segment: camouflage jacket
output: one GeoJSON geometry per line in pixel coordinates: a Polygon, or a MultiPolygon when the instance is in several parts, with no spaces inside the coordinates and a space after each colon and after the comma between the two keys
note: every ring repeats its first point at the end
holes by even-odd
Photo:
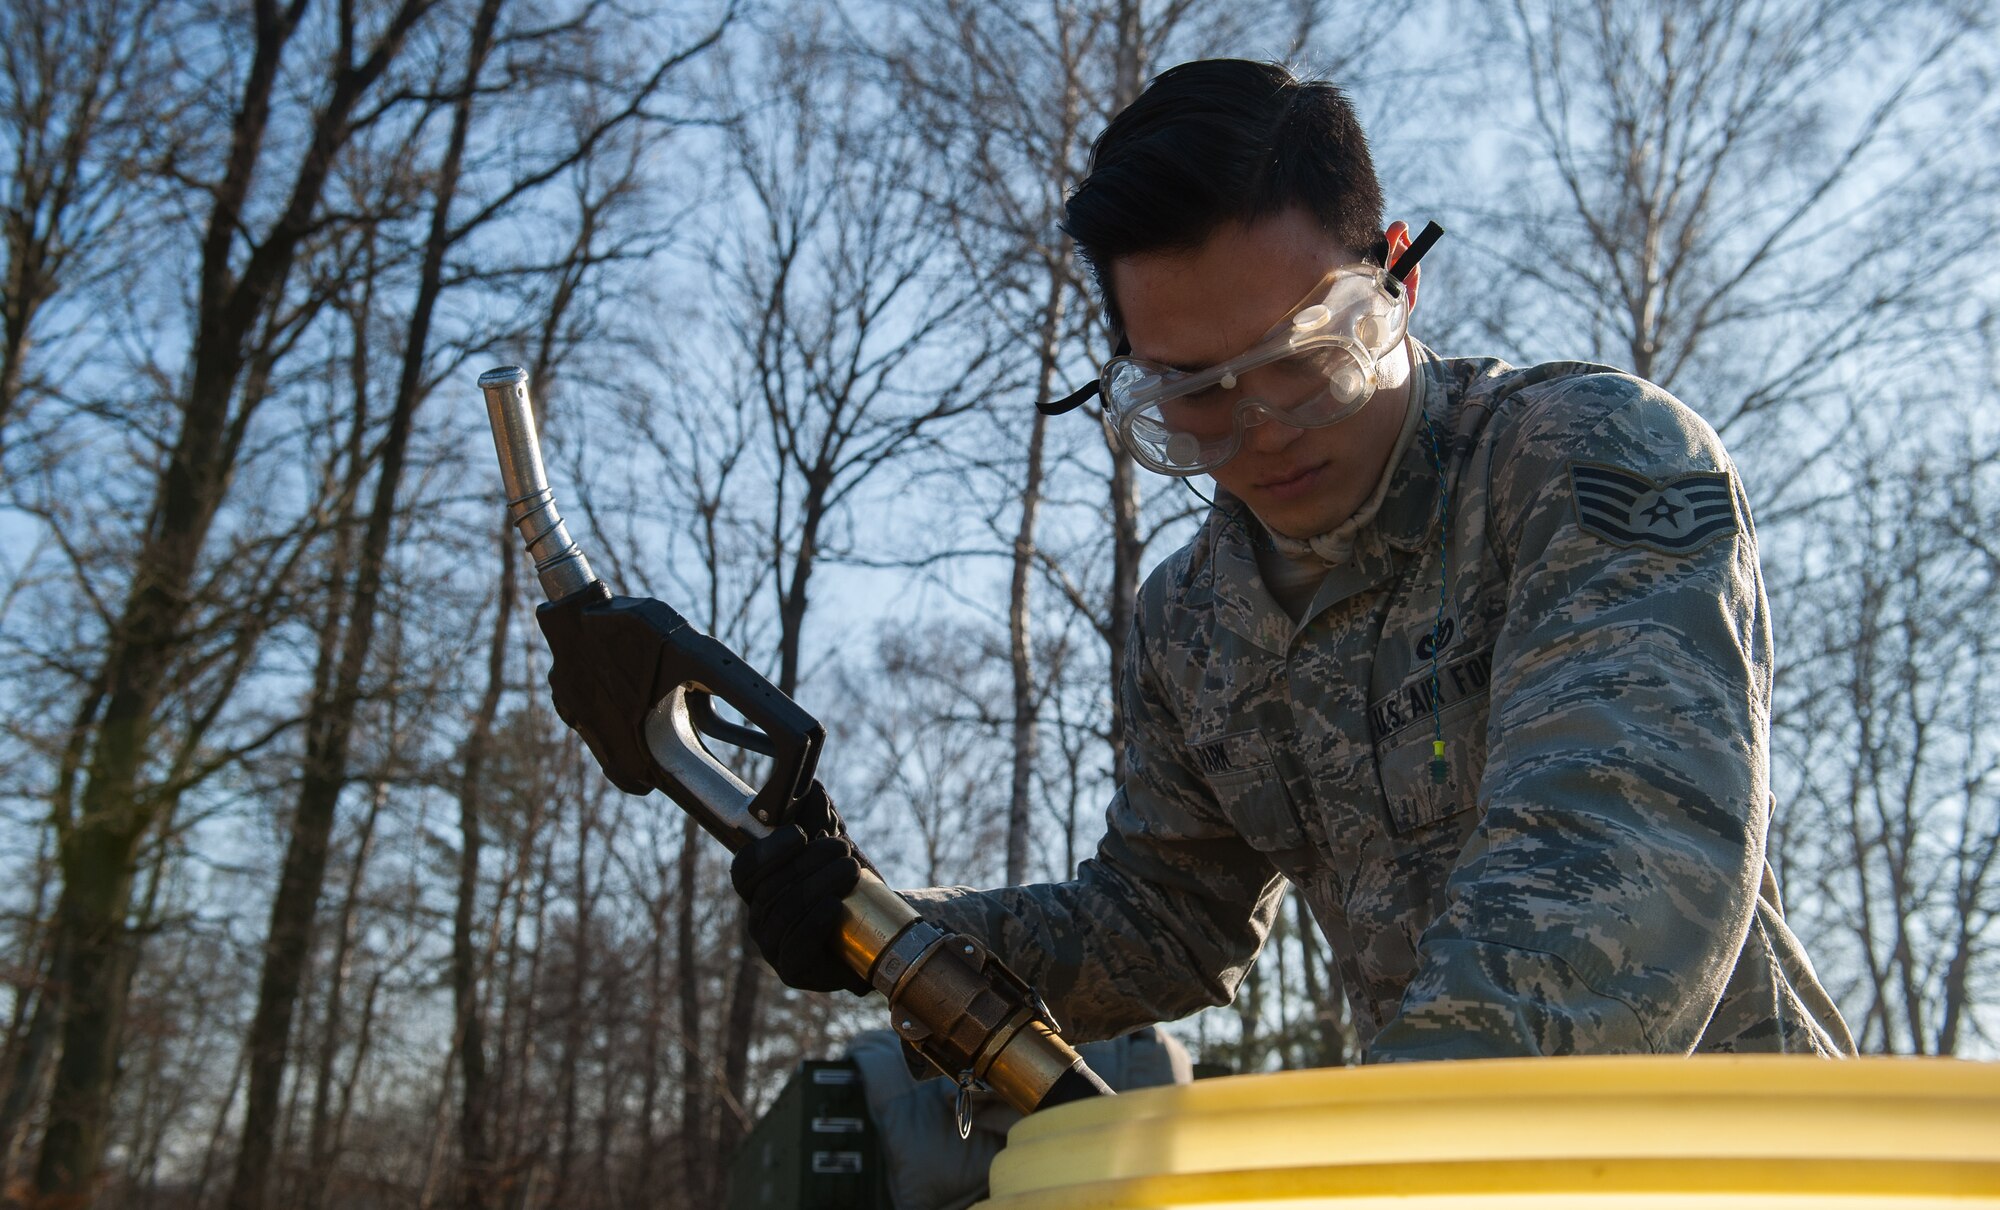
{"type": "Polygon", "coordinates": [[[1658,387],[1602,366],[1562,362],[1518,370],[1496,360],[1440,360],[1420,348],[1425,420],[1393,474],[1383,507],[1296,622],[1264,591],[1253,546],[1262,528],[1240,503],[1224,497],[1191,542],[1145,582],[1122,684],[1129,765],[1096,854],[1066,883],[994,890],[932,889],[907,896],[940,923],[981,937],[1044,993],[1067,1033],[1090,1040],[1226,1002],[1265,941],[1289,878],[1328,937],[1372,1061],[1572,1053],[1735,1051],[1853,1052],[1851,1038],[1785,919],[1764,848],[1772,801],[1767,781],[1772,644],[1754,533],[1735,470],[1709,425],[1658,387]],[[1435,730],[1442,729],[1448,773],[1432,769],[1435,730]]]}

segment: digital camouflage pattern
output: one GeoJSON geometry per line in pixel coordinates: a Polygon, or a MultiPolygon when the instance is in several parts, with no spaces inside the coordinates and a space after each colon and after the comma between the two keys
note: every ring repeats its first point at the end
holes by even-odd
{"type": "Polygon", "coordinates": [[[1602,366],[1561,362],[1518,370],[1496,360],[1440,360],[1418,347],[1426,423],[1393,471],[1388,497],[1347,563],[1331,570],[1297,624],[1263,589],[1253,545],[1263,530],[1240,503],[1225,496],[1190,544],[1160,565],[1144,586],[1123,683],[1130,763],[1096,855],[1067,883],[977,892],[958,887],[908,893],[927,916],[983,939],[1044,993],[1068,1035],[1091,1040],[1228,1001],[1268,934],[1287,878],[1305,898],[1333,947],[1371,1061],[1569,1053],[1732,1051],[1853,1052],[1852,1039],[1788,926],[1764,851],[1772,801],[1767,778],[1772,645],[1751,517],[1734,468],[1708,425],[1660,388],[1602,366]],[[1440,783],[1431,770],[1434,724],[1442,728],[1448,771],[1440,783]],[[1449,520],[1439,538],[1440,484],[1448,490],[1449,520]]]}

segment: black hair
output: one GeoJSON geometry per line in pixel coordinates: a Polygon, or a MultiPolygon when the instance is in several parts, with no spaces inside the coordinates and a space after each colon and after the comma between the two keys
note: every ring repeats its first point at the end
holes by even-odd
{"type": "Polygon", "coordinates": [[[1088,173],[1067,198],[1064,226],[1096,280],[1113,328],[1122,333],[1122,319],[1110,288],[1109,267],[1118,258],[1148,252],[1193,249],[1228,222],[1256,222],[1297,204],[1305,207],[1336,242],[1380,259],[1384,203],[1364,134],[1345,93],[1329,82],[1297,79],[1283,65],[1223,59],[1188,62],[1164,71],[1106,127],[1094,146],[1088,173]]]}

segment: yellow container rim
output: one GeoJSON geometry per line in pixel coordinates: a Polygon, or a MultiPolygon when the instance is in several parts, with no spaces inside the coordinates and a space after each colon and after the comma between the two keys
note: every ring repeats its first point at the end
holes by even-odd
{"type": "Polygon", "coordinates": [[[1014,1127],[991,1172],[991,1210],[1044,1210],[1223,1203],[1341,1203],[1428,1196],[1476,1200],[1577,1195],[1585,1198],[1684,1195],[1706,1203],[1746,1196],[1819,1197],[1863,1206],[1910,1198],[2000,1203],[2000,1065],[1947,1059],[1871,1058],[1833,1061],[1793,1056],[1623,1056],[1488,1060],[1286,1072],[1210,1080],[1073,1104],[1030,1116],[1014,1127]]]}

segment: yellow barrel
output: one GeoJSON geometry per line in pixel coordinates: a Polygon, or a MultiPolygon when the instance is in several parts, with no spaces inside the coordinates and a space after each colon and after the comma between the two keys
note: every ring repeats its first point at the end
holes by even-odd
{"type": "Polygon", "coordinates": [[[1836,1062],[1783,1055],[1495,1060],[1303,1071],[1219,1079],[1070,1104],[1030,1116],[1014,1127],[993,1166],[986,1210],[1081,1210],[1213,1206],[1234,1210],[1496,1208],[1823,1207],[2000,1207],[2000,1065],[1941,1059],[1871,1058],[1836,1062]]]}

